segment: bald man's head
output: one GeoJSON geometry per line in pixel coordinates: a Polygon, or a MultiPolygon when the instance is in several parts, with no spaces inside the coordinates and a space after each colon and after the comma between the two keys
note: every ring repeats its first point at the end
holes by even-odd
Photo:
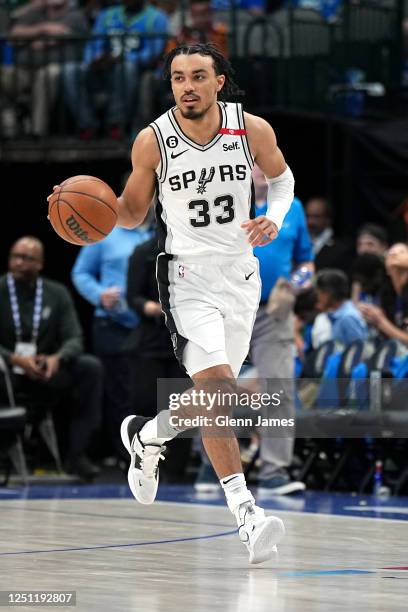
{"type": "Polygon", "coordinates": [[[30,283],[35,281],[43,267],[44,255],[44,250],[42,242],[34,236],[26,236],[17,240],[11,247],[9,255],[9,270],[15,279],[30,283]]]}

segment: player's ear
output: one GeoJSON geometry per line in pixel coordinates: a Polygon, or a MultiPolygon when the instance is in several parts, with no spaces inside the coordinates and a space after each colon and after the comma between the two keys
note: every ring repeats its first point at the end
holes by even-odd
{"type": "Polygon", "coordinates": [[[225,75],[217,75],[217,92],[220,92],[224,85],[225,81],[225,75]]]}

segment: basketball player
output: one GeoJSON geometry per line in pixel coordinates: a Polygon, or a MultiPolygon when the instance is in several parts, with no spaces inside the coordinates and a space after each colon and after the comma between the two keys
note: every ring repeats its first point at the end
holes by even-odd
{"type": "MultiPolygon", "coordinates": [[[[257,261],[251,252],[254,246],[267,244],[275,238],[294,197],[294,178],[277,145],[273,129],[263,119],[243,112],[240,104],[222,101],[237,92],[230,64],[210,43],[177,47],[165,59],[165,76],[169,76],[176,105],[139,133],[132,149],[133,171],[118,202],[120,226],[133,227],[143,222],[154,193],[157,188],[157,216],[161,251],[157,263],[157,276],[161,303],[177,356],[198,389],[234,391],[236,378],[247,354],[260,294],[260,284],[257,261]],[[268,180],[268,210],[266,215],[250,220],[251,194],[251,172],[255,160],[268,180]]],[[[251,564],[270,559],[284,534],[283,522],[277,517],[266,517],[247,488],[241,465],[238,444],[232,429],[225,428],[217,435],[215,424],[201,429],[204,447],[223,487],[229,508],[236,517],[241,541],[247,546],[251,564]]],[[[180,425],[174,428],[174,411],[164,410],[151,420],[131,415],[124,420],[121,430],[122,439],[132,458],[127,478],[133,494],[140,503],[150,504],[155,500],[158,484],[158,465],[165,443],[179,434],[186,418],[197,416],[197,407],[191,405],[177,411],[180,425]]],[[[216,414],[228,413],[230,406],[216,406],[216,414]]]]}
{"type": "MultiPolygon", "coordinates": [[[[267,244],[275,238],[294,197],[294,178],[277,145],[273,128],[263,119],[243,112],[241,105],[224,101],[239,91],[232,78],[231,65],[211,43],[176,47],[165,58],[164,74],[169,76],[176,105],[139,133],[134,143],[132,153],[133,170],[118,203],[120,225],[131,228],[143,222],[154,194],[157,189],[157,218],[161,251],[157,263],[157,276],[161,303],[172,338],[176,355],[194,382],[194,388],[229,393],[235,391],[235,380],[248,351],[260,294],[260,284],[257,261],[252,252],[254,246],[267,244]],[[266,215],[249,220],[251,204],[251,172],[255,160],[268,180],[268,209],[266,215]]],[[[241,465],[238,443],[231,428],[212,425],[201,427],[203,444],[224,490],[228,506],[237,521],[240,539],[248,549],[250,563],[258,563],[271,558],[284,534],[283,522],[277,517],[266,517],[247,488],[241,465]]],[[[198,416],[197,406],[184,406],[177,411],[179,425],[174,426],[174,411],[164,410],[151,420],[131,415],[122,422],[121,437],[131,457],[128,479],[133,495],[140,503],[149,504],[155,500],[158,484],[158,465],[165,443],[187,428],[184,424],[185,418],[198,416]]],[[[229,415],[231,407],[218,405],[213,408],[213,414],[229,415]]],[[[204,406],[201,413],[209,415],[204,406]]]]}

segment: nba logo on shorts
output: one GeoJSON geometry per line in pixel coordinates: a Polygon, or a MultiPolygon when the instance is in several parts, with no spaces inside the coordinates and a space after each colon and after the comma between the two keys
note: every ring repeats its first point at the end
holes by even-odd
{"type": "Polygon", "coordinates": [[[179,265],[178,270],[178,274],[180,278],[184,278],[184,274],[185,270],[183,265],[179,265]]]}

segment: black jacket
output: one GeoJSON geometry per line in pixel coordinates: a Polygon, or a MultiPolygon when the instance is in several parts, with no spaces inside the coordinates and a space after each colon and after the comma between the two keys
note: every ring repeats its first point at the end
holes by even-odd
{"type": "MultiPolygon", "coordinates": [[[[82,331],[74,305],[70,294],[66,287],[59,283],[43,277],[43,296],[41,318],[37,343],[37,353],[48,355],[59,353],[62,359],[66,360],[80,354],[83,350],[82,331]]],[[[7,360],[14,351],[16,341],[14,324],[10,302],[6,274],[0,277],[0,354],[7,360]]],[[[22,326],[23,341],[27,342],[31,341],[33,313],[36,288],[16,280],[15,284],[22,326]]]]}
{"type": "Polygon", "coordinates": [[[129,305],[141,318],[139,326],[133,330],[127,343],[127,349],[147,357],[169,358],[174,356],[169,332],[165,325],[164,314],[160,317],[149,317],[144,314],[144,303],[149,300],[159,302],[159,297],[156,276],[156,259],[159,253],[158,240],[156,235],[148,241],[136,247],[129,260],[127,283],[127,300],[129,305]]]}

